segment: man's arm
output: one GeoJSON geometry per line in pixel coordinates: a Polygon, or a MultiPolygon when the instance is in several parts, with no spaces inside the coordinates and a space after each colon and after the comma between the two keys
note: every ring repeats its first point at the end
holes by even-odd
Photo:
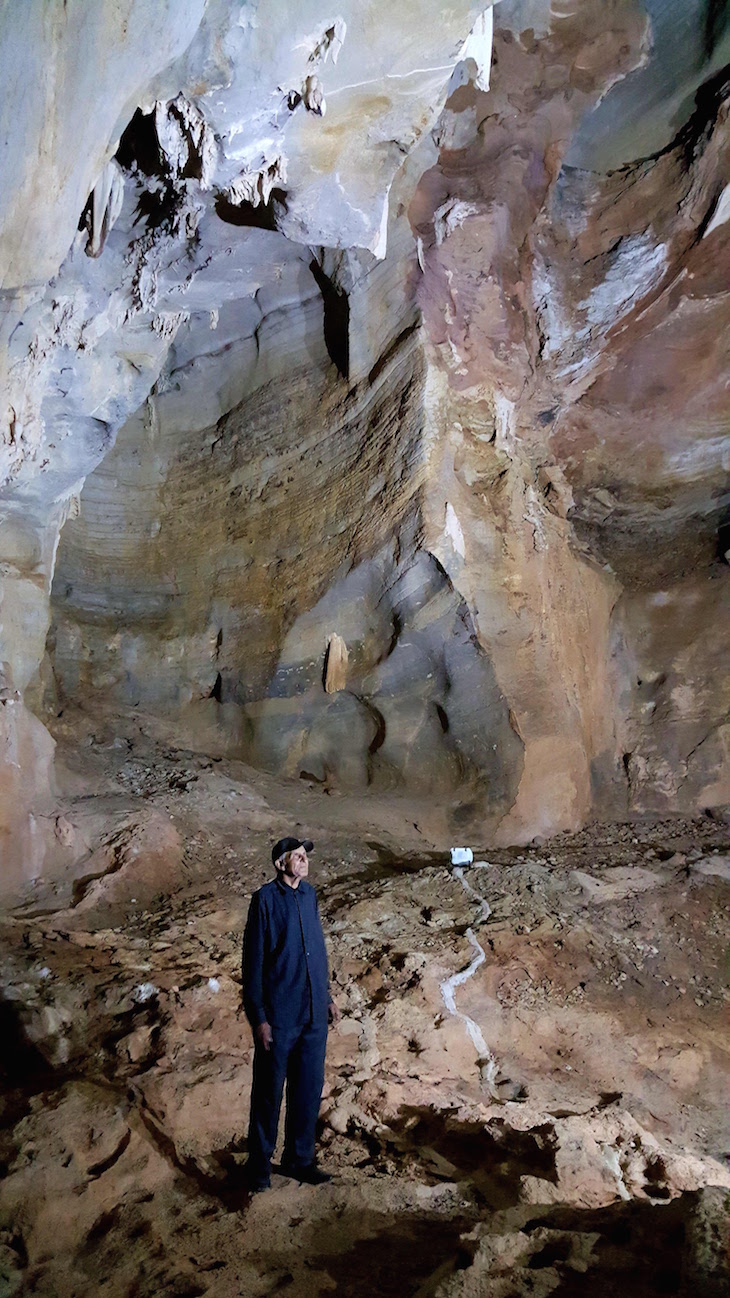
{"type": "MultiPolygon", "coordinates": [[[[341,1011],[332,998],[331,989],[331,981],[329,975],[329,960],[327,960],[327,985],[328,1007],[328,1020],[330,1024],[335,1025],[341,1020],[341,1011]]],[[[321,928],[322,928],[319,910],[318,899],[315,892],[315,909],[317,920],[321,928]]],[[[326,942],[325,944],[325,953],[326,951],[326,942]]]]}
{"type": "Polygon", "coordinates": [[[267,1021],[263,993],[263,970],[265,950],[266,919],[258,893],[254,893],[250,905],[243,937],[242,960],[242,991],[244,1008],[255,1035],[268,1050],[271,1040],[271,1029],[267,1021]],[[260,1031],[265,1028],[266,1032],[260,1031]]]}

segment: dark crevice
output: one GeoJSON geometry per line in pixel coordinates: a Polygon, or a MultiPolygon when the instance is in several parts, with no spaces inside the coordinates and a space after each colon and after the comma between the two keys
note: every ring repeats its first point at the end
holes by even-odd
{"type": "MultiPolygon", "coordinates": [[[[157,183],[148,188],[142,187],[138,195],[136,218],[145,221],[152,229],[173,228],[180,204],[180,193],[166,159],[160,149],[155,123],[154,112],[145,113],[137,109],[121,137],[116,156],[117,161],[125,172],[155,179],[157,183]]],[[[188,164],[182,173],[182,178],[198,177],[200,173],[200,161],[195,150],[190,148],[188,164]]]]}
{"type": "Polygon", "coordinates": [[[324,317],[324,339],[329,356],[341,377],[345,379],[349,379],[349,322],[350,308],[348,294],[336,285],[325,272],[314,257],[308,266],[322,294],[324,317]]]}
{"type": "Polygon", "coordinates": [[[417,331],[421,321],[417,321],[402,330],[379,358],[368,374],[368,384],[372,385],[383,371],[389,362],[405,341],[417,331]]]}
{"type": "Polygon", "coordinates": [[[299,773],[299,778],[318,785],[325,785],[327,782],[327,776],[320,777],[315,774],[304,769],[301,769],[299,773]]]}
{"type": "Polygon", "coordinates": [[[353,693],[353,695],[367,712],[374,726],[374,734],[368,746],[368,753],[371,758],[384,744],[386,736],[386,722],[381,712],[367,699],[361,695],[353,693]]]}
{"type": "Polygon", "coordinates": [[[144,220],[151,229],[173,229],[179,203],[178,196],[172,185],[164,185],[158,193],[143,189],[139,196],[136,212],[137,219],[144,220]]]}
{"type": "MultiPolygon", "coordinates": [[[[186,143],[188,156],[185,164],[179,174],[182,179],[193,179],[202,181],[204,172],[204,165],[199,143],[190,127],[189,119],[181,106],[185,103],[184,96],[180,95],[169,103],[167,107],[168,115],[175,118],[179,129],[186,143]]],[[[170,168],[166,167],[169,173],[170,168]]]]}
{"type": "Polygon", "coordinates": [[[277,231],[280,211],[286,208],[286,191],[278,188],[272,188],[269,201],[256,204],[246,201],[235,203],[222,194],[217,197],[215,204],[215,212],[221,220],[230,225],[277,231]]]}
{"type": "Polygon", "coordinates": [[[389,657],[395,649],[402,632],[402,620],[396,609],[393,609],[391,616],[392,625],[390,642],[386,651],[385,658],[389,657]]]}
{"type": "MultiPolygon", "coordinates": [[[[668,143],[654,152],[632,160],[608,171],[606,175],[630,174],[642,167],[656,163],[659,159],[680,150],[685,158],[687,171],[693,158],[702,153],[715,125],[720,107],[727,97],[730,74],[730,65],[726,65],[701,85],[695,94],[695,108],[689,119],[668,143]]],[[[592,175],[590,168],[563,164],[564,173],[576,173],[582,171],[592,175]]]]}
{"type": "Polygon", "coordinates": [[[692,159],[703,152],[715,125],[720,107],[727,98],[730,78],[730,66],[726,66],[700,86],[695,95],[695,109],[687,123],[669,145],[653,156],[657,158],[679,147],[687,162],[687,170],[692,159]]]}
{"type": "Polygon", "coordinates": [[[137,109],[121,137],[116,156],[117,161],[124,170],[130,171],[136,168],[147,176],[160,176],[162,167],[157,135],[154,122],[154,113],[144,113],[141,109],[137,109]]]}
{"type": "Polygon", "coordinates": [[[377,1139],[372,1149],[375,1162],[394,1157],[408,1165],[418,1164],[421,1178],[431,1182],[445,1179],[469,1182],[488,1206],[494,1210],[512,1207],[518,1201],[522,1176],[529,1174],[556,1184],[558,1179],[555,1164],[556,1139],[552,1124],[546,1123],[527,1132],[518,1131],[498,1120],[488,1124],[460,1121],[453,1112],[422,1106],[405,1106],[388,1128],[388,1134],[377,1139]]]}
{"type": "Polygon", "coordinates": [[[371,708],[370,711],[377,728],[376,733],[369,745],[368,750],[371,757],[384,745],[386,734],[386,725],[381,713],[377,709],[371,708]]]}
{"type": "Polygon", "coordinates": [[[730,8],[728,0],[708,0],[705,18],[703,37],[704,53],[707,60],[711,58],[717,46],[724,35],[727,27],[730,8]]]}
{"type": "Polygon", "coordinates": [[[219,703],[222,703],[222,676],[220,672],[218,672],[213,686],[209,694],[209,698],[213,699],[219,703]]]}
{"type": "Polygon", "coordinates": [[[548,1241],[540,1250],[531,1256],[527,1263],[528,1269],[537,1270],[566,1262],[570,1255],[573,1244],[572,1236],[567,1235],[548,1241]]]}
{"type": "Polygon", "coordinates": [[[730,554],[730,521],[726,521],[719,526],[717,536],[717,558],[726,564],[730,562],[727,555],[730,554]]]}
{"type": "Polygon", "coordinates": [[[327,675],[331,651],[332,651],[332,642],[330,641],[327,646],[325,653],[321,677],[323,689],[326,691],[327,685],[327,675]]]}
{"type": "Polygon", "coordinates": [[[35,1082],[44,1082],[53,1071],[40,1051],[28,1038],[21,1019],[19,1005],[0,996],[0,1034],[3,1043],[2,1060],[0,1067],[0,1077],[7,1088],[31,1085],[35,1082]]]}
{"type": "Polygon", "coordinates": [[[127,1129],[123,1134],[120,1140],[109,1156],[90,1165],[87,1169],[87,1174],[90,1179],[95,1179],[111,1168],[121,1157],[126,1150],[131,1140],[131,1130],[127,1129]]]}

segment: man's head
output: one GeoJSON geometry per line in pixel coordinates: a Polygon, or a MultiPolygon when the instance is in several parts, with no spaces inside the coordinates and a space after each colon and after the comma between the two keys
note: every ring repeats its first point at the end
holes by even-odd
{"type": "Polygon", "coordinates": [[[306,878],[308,873],[308,852],[312,850],[313,844],[311,840],[300,840],[291,836],[278,841],[272,849],[272,860],[277,871],[289,885],[297,886],[300,880],[306,878]]]}

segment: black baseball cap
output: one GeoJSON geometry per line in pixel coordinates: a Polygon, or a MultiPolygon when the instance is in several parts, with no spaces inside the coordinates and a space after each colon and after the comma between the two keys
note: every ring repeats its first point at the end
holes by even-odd
{"type": "Polygon", "coordinates": [[[272,862],[275,864],[281,857],[287,853],[302,847],[309,853],[314,847],[312,840],[302,840],[292,837],[285,837],[277,842],[272,849],[272,862]]]}

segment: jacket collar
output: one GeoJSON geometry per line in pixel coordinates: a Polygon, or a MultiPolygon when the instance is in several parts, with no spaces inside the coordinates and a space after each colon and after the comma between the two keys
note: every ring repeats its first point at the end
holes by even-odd
{"type": "Polygon", "coordinates": [[[299,891],[303,888],[306,890],[307,886],[306,880],[300,880],[300,882],[297,889],[293,889],[290,885],[286,884],[277,871],[274,881],[279,890],[286,894],[291,893],[295,893],[299,891]]]}

